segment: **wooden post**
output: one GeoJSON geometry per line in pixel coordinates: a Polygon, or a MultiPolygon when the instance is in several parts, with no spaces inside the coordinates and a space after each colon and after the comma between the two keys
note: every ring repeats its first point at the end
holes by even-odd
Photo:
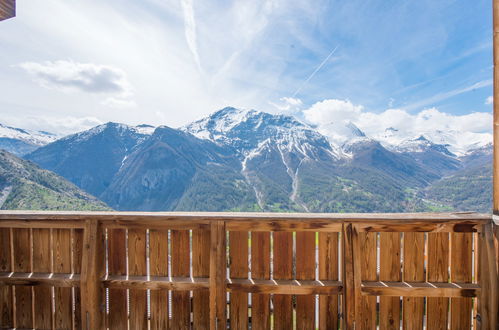
{"type": "MultiPolygon", "coordinates": [[[[497,224],[494,223],[499,220],[495,217],[499,217],[499,0],[493,0],[493,64],[494,68],[493,89],[493,209],[492,236],[492,244],[495,240],[495,246],[492,246],[492,252],[494,252],[495,258],[494,267],[496,275],[499,273],[499,238],[497,232],[497,224]]],[[[497,294],[496,297],[496,308],[493,312],[495,316],[496,322],[499,322],[499,308],[497,305],[497,294]]],[[[493,280],[495,280],[497,288],[497,277],[493,280]]],[[[496,328],[499,328],[499,324],[496,323],[496,328]]]]}
{"type": "Polygon", "coordinates": [[[214,330],[219,329],[226,330],[226,271],[227,267],[226,262],[226,239],[225,222],[220,220],[214,221],[210,224],[211,231],[210,267],[210,278],[209,282],[210,288],[210,329],[214,330]]]}
{"type": "MultiPolygon", "coordinates": [[[[356,315],[356,302],[357,294],[360,294],[359,290],[360,283],[354,283],[354,269],[355,265],[354,254],[355,245],[358,241],[357,232],[354,232],[351,223],[343,223],[342,235],[343,249],[342,253],[343,263],[343,282],[344,288],[342,297],[343,301],[342,312],[343,313],[342,328],[347,329],[354,329],[354,322],[356,315]]],[[[360,281],[360,277],[356,280],[360,281]]]]}
{"type": "Polygon", "coordinates": [[[496,260],[492,224],[484,224],[479,235],[479,271],[480,275],[479,282],[481,289],[479,299],[477,321],[479,329],[499,329],[498,318],[498,275],[496,265],[496,260]]]}
{"type": "Polygon", "coordinates": [[[103,327],[104,302],[100,280],[104,270],[103,264],[104,242],[103,233],[98,220],[86,220],[86,224],[84,232],[81,275],[81,308],[83,329],[102,329],[103,327]]]}

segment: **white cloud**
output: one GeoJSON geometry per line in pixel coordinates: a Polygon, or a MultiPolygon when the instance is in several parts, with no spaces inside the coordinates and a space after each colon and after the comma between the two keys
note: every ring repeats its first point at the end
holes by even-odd
{"type": "Polygon", "coordinates": [[[46,88],[64,91],[66,92],[77,91],[96,94],[106,94],[115,95],[104,100],[101,104],[112,107],[130,107],[136,104],[131,98],[133,95],[131,84],[129,83],[123,70],[111,66],[99,65],[91,63],[80,63],[72,61],[59,60],[59,61],[49,61],[41,63],[31,62],[20,63],[18,66],[30,74],[39,85],[46,88]]]}
{"type": "Polygon", "coordinates": [[[281,112],[283,113],[290,114],[294,114],[300,111],[300,109],[303,104],[302,100],[298,98],[288,97],[284,97],[280,98],[278,103],[270,102],[268,102],[281,112]]]}
{"type": "Polygon", "coordinates": [[[116,94],[129,93],[131,88],[124,72],[118,68],[90,63],[80,63],[72,61],[59,60],[54,62],[48,61],[43,63],[27,62],[18,65],[27,72],[43,87],[64,90],[77,90],[90,93],[109,93],[116,94]]]}
{"type": "Polygon", "coordinates": [[[483,144],[491,141],[492,117],[491,113],[475,112],[463,115],[455,115],[439,111],[435,108],[426,109],[415,114],[411,114],[404,110],[398,109],[388,109],[379,113],[365,111],[361,105],[355,105],[347,100],[328,99],[314,104],[309,108],[303,111],[304,118],[317,127],[321,132],[337,142],[344,142],[347,136],[342,134],[342,127],[351,122],[363,131],[367,136],[389,143],[399,143],[405,139],[417,137],[423,135],[437,143],[452,144],[455,152],[461,152],[473,144],[483,144]],[[393,129],[387,131],[388,127],[393,129]]]}
{"type": "Polygon", "coordinates": [[[486,106],[487,105],[493,104],[493,96],[488,96],[485,102],[486,106]]]}
{"type": "Polygon", "coordinates": [[[185,35],[186,41],[191,52],[195,62],[199,70],[201,71],[201,64],[197,44],[196,22],[194,14],[193,0],[181,0],[181,3],[184,17],[185,35]]]}

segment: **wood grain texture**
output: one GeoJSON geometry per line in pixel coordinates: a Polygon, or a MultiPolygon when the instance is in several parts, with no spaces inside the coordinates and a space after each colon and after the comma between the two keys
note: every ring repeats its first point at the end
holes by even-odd
{"type": "Polygon", "coordinates": [[[225,330],[227,328],[226,307],[226,277],[227,259],[226,252],[227,246],[225,225],[224,221],[211,222],[210,229],[210,242],[211,246],[210,251],[210,277],[209,281],[210,303],[210,329],[214,330],[221,329],[225,330]]]}
{"type": "MultiPolygon", "coordinates": [[[[273,275],[274,279],[292,279],[293,273],[293,237],[291,232],[273,232],[273,257],[274,271],[273,275]]],[[[274,329],[290,329],[293,324],[293,315],[292,296],[288,295],[276,295],[273,296],[274,314],[274,329]]]]}
{"type": "MultiPolygon", "coordinates": [[[[151,230],[149,239],[150,270],[151,276],[161,276],[165,277],[168,276],[168,231],[151,230]]],[[[168,329],[168,290],[158,290],[156,291],[151,291],[150,296],[151,330],[168,329]]]]}
{"type": "MultiPolygon", "coordinates": [[[[296,232],[296,280],[315,280],[315,251],[316,253],[315,244],[315,232],[296,232]]],[[[315,295],[296,296],[296,325],[298,329],[315,329],[315,295]]]]}
{"type": "MultiPolygon", "coordinates": [[[[404,233],[404,252],[403,275],[403,280],[407,282],[425,282],[424,259],[425,240],[424,233],[408,233],[404,233]]],[[[424,307],[424,298],[410,297],[403,297],[403,325],[404,329],[423,329],[424,307]]]]}
{"type": "MultiPolygon", "coordinates": [[[[192,235],[192,272],[194,277],[204,277],[208,278],[210,274],[210,230],[193,230],[192,235]]],[[[197,290],[193,292],[193,325],[194,329],[209,329],[209,290],[197,290]]]]}
{"type": "Polygon", "coordinates": [[[15,0],[4,0],[0,1],[0,21],[14,17],[15,17],[16,11],[16,5],[15,0]]]}
{"type": "Polygon", "coordinates": [[[361,268],[360,257],[360,244],[358,231],[354,229],[353,225],[345,223],[343,226],[341,235],[342,237],[342,249],[343,253],[342,260],[343,270],[342,277],[344,288],[344,293],[342,296],[342,305],[343,317],[341,327],[343,329],[354,329],[356,321],[355,319],[357,315],[360,315],[358,308],[361,298],[361,268]]]}
{"type": "MultiPolygon", "coordinates": [[[[377,233],[370,233],[360,232],[359,234],[360,251],[360,255],[355,257],[360,258],[361,278],[364,281],[377,281],[377,233]]],[[[361,329],[371,329],[375,328],[377,323],[376,302],[376,297],[362,296],[360,300],[360,315],[356,315],[356,324],[358,324],[361,329]]]]}
{"type": "MultiPolygon", "coordinates": [[[[172,276],[190,276],[190,233],[186,230],[171,230],[171,266],[172,276]]],[[[190,313],[191,309],[190,302],[190,292],[182,291],[172,291],[172,308],[171,329],[188,329],[190,326],[190,313]]]]}
{"type": "MultiPolygon", "coordinates": [[[[131,276],[143,276],[147,275],[147,270],[146,259],[147,255],[146,250],[146,233],[145,229],[140,230],[138,229],[128,230],[128,261],[129,265],[128,274],[131,276]]],[[[148,325],[147,304],[147,291],[130,289],[129,293],[130,297],[129,304],[129,325],[131,329],[146,329],[148,325]]]]}
{"type": "MultiPolygon", "coordinates": [[[[113,229],[108,231],[108,271],[110,275],[127,275],[126,262],[126,231],[122,229],[113,229]]],[[[109,306],[108,304],[109,313],[107,322],[109,329],[128,329],[127,300],[127,290],[123,289],[109,289],[109,306]]]]}
{"type": "MultiPolygon", "coordinates": [[[[231,231],[229,234],[229,263],[230,279],[248,279],[248,231],[231,231]]],[[[229,313],[230,317],[230,327],[236,329],[248,329],[248,294],[243,292],[232,292],[230,295],[230,309],[229,313]]]]}
{"type": "MultiPolygon", "coordinates": [[[[33,272],[52,273],[51,250],[51,229],[33,229],[33,272]]],[[[52,288],[48,286],[39,286],[34,288],[34,318],[35,328],[42,329],[48,329],[52,328],[52,288]]]]}
{"type": "MultiPolygon", "coordinates": [[[[330,280],[336,281],[339,279],[338,270],[339,266],[338,253],[339,233],[319,233],[319,247],[318,251],[319,255],[319,280],[323,281],[330,280]]],[[[338,329],[338,295],[330,295],[328,296],[319,296],[319,329],[323,330],[328,329],[338,329]]]]}
{"type": "MultiPolygon", "coordinates": [[[[270,280],[270,232],[251,232],[251,271],[252,279],[257,279],[270,280]]],[[[252,300],[251,319],[252,329],[260,329],[265,330],[270,329],[270,294],[258,293],[252,294],[252,300]]]]}
{"type": "MultiPolygon", "coordinates": [[[[450,275],[453,282],[472,282],[472,233],[451,233],[451,268],[450,275]]],[[[471,329],[472,298],[451,298],[451,317],[450,322],[451,329],[471,329]]]]}
{"type": "MultiPolygon", "coordinates": [[[[13,245],[14,267],[14,271],[23,272],[32,272],[31,259],[32,255],[31,244],[31,229],[13,229],[13,245]]],[[[15,294],[15,326],[18,328],[33,328],[32,297],[32,287],[18,286],[17,284],[14,288],[15,294]]]]}
{"type": "MultiPolygon", "coordinates": [[[[380,274],[379,276],[381,281],[401,281],[401,262],[400,258],[401,244],[401,238],[400,233],[396,232],[394,233],[382,232],[380,235],[380,274]]],[[[384,329],[400,329],[400,297],[380,297],[380,327],[384,329]]]]}
{"type": "MultiPolygon", "coordinates": [[[[6,328],[10,328],[14,327],[13,312],[13,287],[9,286],[0,286],[0,327],[6,328]]],[[[11,244],[11,229],[0,229],[0,271],[8,273],[8,272],[12,271],[11,244]]]]}
{"type": "MultiPolygon", "coordinates": [[[[70,229],[53,229],[53,255],[54,273],[71,273],[71,234],[70,229]]],[[[73,311],[72,307],[72,295],[71,288],[54,288],[54,293],[55,297],[54,302],[55,307],[54,320],[55,327],[58,329],[68,329],[72,328],[73,311]]]]}
{"type": "MultiPolygon", "coordinates": [[[[449,266],[449,233],[428,233],[428,263],[427,280],[431,282],[447,282],[449,278],[448,270],[449,266]]],[[[447,329],[449,298],[427,298],[427,325],[429,329],[447,329]]]]}
{"type": "MultiPolygon", "coordinates": [[[[72,274],[81,274],[83,251],[83,243],[84,235],[83,230],[79,229],[71,229],[72,241],[72,274]]],[[[83,323],[81,309],[82,309],[81,302],[81,291],[80,287],[74,287],[73,290],[74,304],[73,325],[73,329],[83,329],[83,323]]]]}

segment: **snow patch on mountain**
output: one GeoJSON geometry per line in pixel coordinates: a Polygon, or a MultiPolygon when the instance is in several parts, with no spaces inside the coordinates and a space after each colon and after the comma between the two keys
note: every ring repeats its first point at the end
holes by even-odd
{"type": "Polygon", "coordinates": [[[12,127],[0,124],[0,138],[6,138],[20,140],[30,144],[38,146],[42,146],[54,141],[59,137],[54,134],[48,132],[42,131],[36,131],[12,127]]]}

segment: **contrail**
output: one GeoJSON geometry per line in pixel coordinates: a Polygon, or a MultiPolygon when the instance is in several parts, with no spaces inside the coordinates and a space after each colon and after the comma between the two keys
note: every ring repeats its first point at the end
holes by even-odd
{"type": "Polygon", "coordinates": [[[329,59],[336,51],[338,47],[337,45],[329,54],[320,64],[313,72],[301,85],[293,94],[292,97],[295,97],[301,90],[314,76],[325,64],[329,59]]]}

